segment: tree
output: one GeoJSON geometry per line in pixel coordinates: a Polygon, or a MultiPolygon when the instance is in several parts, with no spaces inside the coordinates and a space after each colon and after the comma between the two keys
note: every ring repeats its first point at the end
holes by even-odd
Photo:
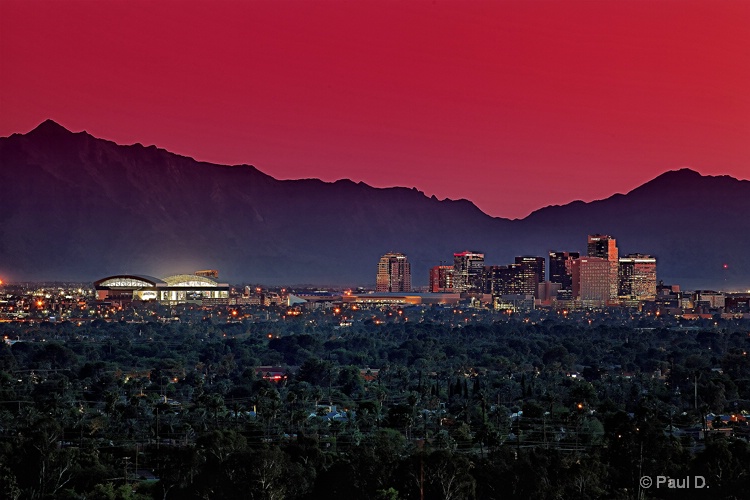
{"type": "Polygon", "coordinates": [[[0,498],[11,500],[18,500],[21,496],[21,491],[17,483],[16,475],[8,467],[3,464],[0,464],[0,498]]]}
{"type": "Polygon", "coordinates": [[[260,450],[254,453],[252,457],[250,472],[249,476],[250,482],[250,495],[252,499],[267,500],[273,500],[285,498],[288,478],[286,474],[288,467],[288,457],[277,447],[260,450]]]}
{"type": "Polygon", "coordinates": [[[233,430],[215,430],[202,435],[196,440],[199,447],[206,455],[211,456],[219,462],[224,462],[233,454],[245,451],[247,447],[247,441],[245,437],[233,430]]]}
{"type": "Polygon", "coordinates": [[[475,482],[470,473],[471,464],[465,455],[452,453],[444,450],[436,450],[424,457],[425,497],[430,498],[441,498],[445,500],[455,500],[472,498],[475,490],[475,482]]]}

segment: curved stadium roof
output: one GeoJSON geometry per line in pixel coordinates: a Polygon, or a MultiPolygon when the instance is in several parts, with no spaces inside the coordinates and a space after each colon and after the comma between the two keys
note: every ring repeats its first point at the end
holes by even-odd
{"type": "Polygon", "coordinates": [[[169,286],[174,287],[217,287],[218,283],[212,279],[206,277],[188,274],[181,274],[179,275],[175,275],[164,278],[164,282],[169,286]]]}
{"type": "Polygon", "coordinates": [[[94,282],[94,287],[125,288],[131,288],[154,287],[160,284],[165,284],[165,281],[152,276],[124,274],[122,275],[116,275],[104,278],[94,282]]]}

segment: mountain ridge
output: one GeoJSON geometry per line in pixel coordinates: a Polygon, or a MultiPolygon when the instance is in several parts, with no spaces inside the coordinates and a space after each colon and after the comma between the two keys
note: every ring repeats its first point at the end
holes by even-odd
{"type": "Polygon", "coordinates": [[[488,216],[469,200],[439,200],[413,187],[378,188],[346,179],[329,182],[318,179],[278,180],[250,165],[220,165],[199,161],[153,146],[121,145],[81,132],[73,132],[48,119],[28,133],[0,138],[0,274],[31,280],[67,279],[88,280],[122,272],[163,275],[208,267],[220,269],[229,280],[274,284],[315,283],[356,285],[373,283],[378,256],[395,249],[409,254],[416,285],[426,284],[428,267],[453,259],[451,253],[471,248],[485,251],[487,264],[508,264],[517,255],[546,255],[547,250],[585,250],[586,234],[600,232],[614,234],[622,251],[657,254],[661,278],[696,286],[740,286],[750,282],[750,262],[742,253],[750,227],[738,214],[750,212],[750,181],[740,181],[727,176],[704,176],[690,169],[669,170],[629,192],[590,202],[578,201],[538,209],[521,220],[488,216]],[[727,273],[715,259],[733,263],[727,273]],[[693,256],[683,245],[693,245],[693,256]]]}
{"type": "MultiPolygon", "coordinates": [[[[327,181],[317,178],[283,179],[278,179],[262,171],[253,165],[243,163],[230,165],[218,164],[195,159],[187,155],[182,155],[154,145],[145,145],[139,142],[131,144],[121,144],[115,141],[96,137],[85,130],[74,132],[49,117],[25,134],[15,133],[8,137],[0,137],[0,140],[16,136],[42,135],[46,138],[50,136],[57,138],[71,135],[75,135],[109,143],[121,147],[152,150],[163,152],[170,155],[190,160],[199,164],[222,168],[236,168],[247,167],[278,182],[294,182],[313,181],[326,184],[348,183],[378,190],[399,189],[412,190],[428,198],[433,197],[439,201],[466,203],[481,211],[471,200],[464,198],[453,199],[448,197],[440,199],[434,196],[429,197],[422,191],[415,187],[402,186],[378,187],[372,186],[363,181],[356,181],[346,178],[339,179],[332,181],[327,181]]],[[[509,220],[508,218],[486,214],[490,217],[509,220]]]]}

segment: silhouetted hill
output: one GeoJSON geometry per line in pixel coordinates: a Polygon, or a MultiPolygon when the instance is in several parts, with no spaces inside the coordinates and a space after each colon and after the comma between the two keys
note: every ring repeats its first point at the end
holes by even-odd
{"type": "Polygon", "coordinates": [[[617,236],[621,254],[639,251],[659,256],[659,273],[666,281],[679,282],[691,287],[747,287],[750,282],[750,254],[747,250],[750,239],[750,182],[737,180],[728,176],[705,176],[688,169],[667,172],[624,195],[615,195],[607,199],[588,203],[575,202],[564,206],[550,207],[535,212],[523,220],[527,229],[536,232],[553,231],[558,234],[576,233],[602,230],[617,236]]]}
{"type": "Polygon", "coordinates": [[[696,287],[750,284],[750,217],[750,182],[724,177],[705,177],[689,170],[671,171],[626,194],[591,203],[578,202],[542,209],[522,220],[492,219],[468,201],[437,200],[411,188],[380,189],[346,180],[328,183],[313,179],[280,182],[249,165],[223,166],[200,162],[151,146],[123,146],[82,133],[72,133],[49,119],[28,133],[0,139],[0,272],[4,278],[18,280],[90,280],[121,272],[161,275],[214,267],[230,282],[349,284],[373,284],[378,257],[388,251],[403,251],[410,257],[415,284],[426,284],[428,267],[452,259],[452,252],[468,249],[484,250],[488,264],[505,264],[521,254],[545,255],[549,249],[585,251],[587,233],[602,232],[617,236],[622,253],[640,251],[658,256],[660,279],[696,287]]]}

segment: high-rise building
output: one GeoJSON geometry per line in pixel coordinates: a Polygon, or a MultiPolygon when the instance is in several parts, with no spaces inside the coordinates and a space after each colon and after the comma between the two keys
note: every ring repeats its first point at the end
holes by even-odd
{"type": "Polygon", "coordinates": [[[545,257],[521,256],[515,258],[515,264],[519,266],[521,286],[521,291],[517,293],[529,295],[533,295],[538,298],[538,284],[545,281],[545,257]]]}
{"type": "Polygon", "coordinates": [[[641,300],[653,300],[656,296],[657,287],[656,266],[656,258],[649,255],[635,254],[631,254],[619,258],[619,296],[641,300]]]}
{"type": "Polygon", "coordinates": [[[579,252],[561,252],[549,251],[549,282],[560,284],[560,290],[565,290],[572,291],[572,277],[571,266],[572,260],[580,257],[579,252]]]}
{"type": "Polygon", "coordinates": [[[617,299],[619,286],[618,279],[619,264],[618,251],[615,238],[609,235],[596,234],[588,236],[588,257],[594,257],[606,259],[609,263],[609,301],[614,303],[617,299]]]}
{"type": "Polygon", "coordinates": [[[380,258],[376,280],[376,292],[411,292],[411,274],[410,265],[405,254],[400,253],[387,253],[380,258]]]}
{"type": "Polygon", "coordinates": [[[618,257],[618,250],[616,244],[616,240],[613,236],[598,234],[588,235],[588,257],[598,257],[610,260],[618,257]]]}
{"type": "Polygon", "coordinates": [[[535,273],[530,272],[530,266],[519,263],[508,264],[510,265],[496,266],[484,266],[483,291],[493,296],[512,295],[528,295],[535,296],[537,292],[532,291],[532,287],[537,278],[535,273]]]}
{"type": "Polygon", "coordinates": [[[511,293],[507,291],[511,288],[512,272],[508,266],[499,266],[484,266],[483,273],[483,292],[495,296],[511,293]]]}
{"type": "Polygon", "coordinates": [[[429,286],[430,293],[450,293],[454,291],[453,277],[454,271],[454,267],[449,265],[438,265],[440,266],[435,266],[430,269],[429,286]]]}
{"type": "Polygon", "coordinates": [[[572,260],[572,281],[573,297],[577,300],[581,302],[584,307],[602,307],[608,304],[611,300],[610,296],[611,268],[610,261],[600,257],[583,257],[572,260]]]}
{"type": "Polygon", "coordinates": [[[482,282],[484,266],[484,254],[473,251],[466,251],[454,254],[454,274],[453,279],[455,292],[479,291],[483,290],[482,282]]]}

